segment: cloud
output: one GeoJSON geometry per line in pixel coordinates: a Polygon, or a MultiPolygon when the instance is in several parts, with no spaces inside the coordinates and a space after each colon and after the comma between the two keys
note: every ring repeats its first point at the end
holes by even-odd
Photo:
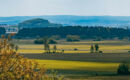
{"type": "Polygon", "coordinates": [[[130,9],[129,11],[130,4],[129,6],[130,0],[1,0],[0,3],[0,9],[1,11],[0,16],[17,16],[36,15],[68,15],[115,15],[130,16],[130,9]]]}

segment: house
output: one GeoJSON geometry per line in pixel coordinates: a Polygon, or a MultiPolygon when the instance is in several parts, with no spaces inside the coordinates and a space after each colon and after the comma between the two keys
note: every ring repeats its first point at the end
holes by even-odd
{"type": "Polygon", "coordinates": [[[0,24],[0,28],[1,27],[5,28],[7,34],[12,33],[18,33],[19,29],[17,25],[10,25],[4,24],[0,24]]]}

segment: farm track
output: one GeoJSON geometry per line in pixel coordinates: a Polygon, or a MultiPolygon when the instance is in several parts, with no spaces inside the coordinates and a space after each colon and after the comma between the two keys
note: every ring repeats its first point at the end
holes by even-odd
{"type": "Polygon", "coordinates": [[[84,54],[86,53],[77,53],[73,54],[75,53],[71,54],[72,53],[66,54],[55,53],[53,54],[47,54],[43,53],[45,54],[41,54],[35,53],[37,54],[32,53],[34,54],[20,54],[23,55],[25,57],[30,58],[28,59],[33,59],[48,60],[58,60],[73,61],[78,61],[93,62],[120,62],[118,63],[123,62],[130,62],[130,53],[107,53],[103,54],[95,53],[87,54],[89,53],[84,54]]]}

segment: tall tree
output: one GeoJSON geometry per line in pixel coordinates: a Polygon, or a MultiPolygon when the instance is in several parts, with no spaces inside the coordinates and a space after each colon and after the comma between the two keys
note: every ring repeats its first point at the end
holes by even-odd
{"type": "Polygon", "coordinates": [[[45,37],[44,40],[44,47],[45,53],[50,53],[50,48],[49,41],[47,37],[45,37]]]}
{"type": "Polygon", "coordinates": [[[52,52],[56,53],[57,51],[57,47],[58,46],[54,45],[54,51],[52,52]]]}
{"type": "Polygon", "coordinates": [[[99,50],[99,45],[97,44],[95,44],[95,51],[98,52],[99,50]]]}
{"type": "Polygon", "coordinates": [[[15,51],[17,52],[19,48],[17,44],[15,47],[15,51]]]}
{"type": "Polygon", "coordinates": [[[91,45],[90,52],[93,53],[94,51],[94,47],[95,46],[91,45]]]}

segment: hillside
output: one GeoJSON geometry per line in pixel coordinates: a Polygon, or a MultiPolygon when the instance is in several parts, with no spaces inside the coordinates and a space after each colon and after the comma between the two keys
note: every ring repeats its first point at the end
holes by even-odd
{"type": "Polygon", "coordinates": [[[21,28],[34,28],[47,27],[58,27],[63,26],[59,24],[55,24],[51,23],[47,20],[39,18],[34,18],[36,19],[32,19],[24,21],[18,24],[20,25],[17,25],[21,28]]]}
{"type": "Polygon", "coordinates": [[[92,26],[96,26],[94,25],[99,26],[107,26],[116,27],[120,27],[129,26],[130,24],[130,17],[128,16],[80,16],[64,15],[47,15],[49,16],[45,15],[47,16],[23,16],[7,17],[0,17],[0,24],[17,24],[23,22],[23,21],[35,18],[40,18],[48,20],[52,23],[55,23],[65,25],[63,26],[70,25],[78,25],[87,26],[85,25],[92,26]]]}

